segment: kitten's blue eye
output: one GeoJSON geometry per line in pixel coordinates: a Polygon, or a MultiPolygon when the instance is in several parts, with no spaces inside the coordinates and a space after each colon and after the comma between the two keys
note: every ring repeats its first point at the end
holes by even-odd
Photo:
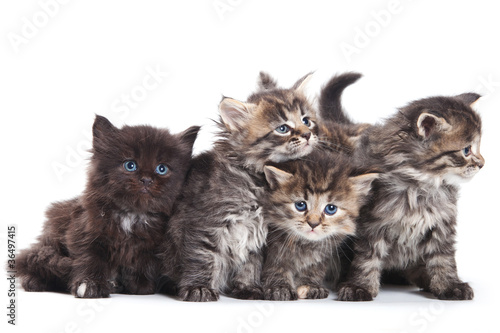
{"type": "Polygon", "coordinates": [[[167,174],[168,172],[168,168],[167,166],[163,164],[159,164],[156,168],[155,172],[158,174],[163,175],[167,174]]]}
{"type": "Polygon", "coordinates": [[[302,121],[306,126],[310,127],[312,124],[312,123],[308,117],[304,117],[302,120],[302,121]]]}
{"type": "Polygon", "coordinates": [[[332,204],[328,204],[325,208],[324,212],[328,215],[334,215],[337,211],[337,206],[336,206],[332,204]]]}
{"type": "Polygon", "coordinates": [[[288,125],[284,124],[282,125],[281,125],[274,130],[280,134],[285,134],[289,132],[290,131],[290,127],[288,125]]]}
{"type": "Polygon", "coordinates": [[[124,166],[125,170],[132,172],[137,170],[137,165],[135,161],[129,160],[131,161],[126,161],[123,166],[124,166]]]}
{"type": "Polygon", "coordinates": [[[463,147],[462,151],[465,157],[466,155],[466,157],[469,156],[471,153],[471,146],[469,146],[464,148],[463,147]]]}
{"type": "Polygon", "coordinates": [[[295,207],[298,211],[302,212],[306,210],[307,209],[307,205],[306,202],[302,201],[300,201],[295,203],[295,207]]]}

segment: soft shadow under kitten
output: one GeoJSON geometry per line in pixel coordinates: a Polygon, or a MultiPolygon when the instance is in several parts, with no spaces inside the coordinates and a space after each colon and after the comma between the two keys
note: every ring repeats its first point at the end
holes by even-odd
{"type": "Polygon", "coordinates": [[[349,160],[341,154],[331,154],[317,151],[300,160],[265,167],[265,174],[270,187],[264,206],[264,217],[269,224],[269,231],[262,280],[265,299],[282,301],[303,298],[313,299],[326,298],[329,292],[323,285],[328,268],[332,269],[337,281],[341,273],[342,260],[347,260],[341,247],[348,236],[354,236],[356,227],[355,222],[361,206],[366,200],[372,181],[378,176],[375,172],[355,176],[349,160]]]}
{"type": "Polygon", "coordinates": [[[167,130],[144,126],[125,126],[121,129],[116,128],[104,117],[97,115],[93,127],[93,150],[86,189],[82,195],[74,199],[53,204],[48,210],[43,232],[36,243],[19,254],[17,261],[17,270],[25,291],[43,291],[47,290],[70,291],[77,297],[88,298],[108,297],[111,292],[117,291],[133,294],[154,294],[161,269],[161,261],[156,255],[176,198],[184,182],[191,159],[192,147],[200,127],[192,127],[177,135],[170,134],[167,130]]]}

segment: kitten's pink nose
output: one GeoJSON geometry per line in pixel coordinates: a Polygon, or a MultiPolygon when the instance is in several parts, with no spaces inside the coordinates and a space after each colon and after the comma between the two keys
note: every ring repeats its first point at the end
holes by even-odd
{"type": "Polygon", "coordinates": [[[301,137],[303,137],[308,141],[311,136],[311,132],[309,132],[301,134],[301,137]]]}
{"type": "Polygon", "coordinates": [[[140,181],[145,185],[143,186],[150,186],[153,181],[151,178],[147,177],[143,177],[140,181]]]}
{"type": "Polygon", "coordinates": [[[311,228],[312,229],[313,229],[319,225],[321,223],[317,222],[307,222],[308,224],[311,228]]]}

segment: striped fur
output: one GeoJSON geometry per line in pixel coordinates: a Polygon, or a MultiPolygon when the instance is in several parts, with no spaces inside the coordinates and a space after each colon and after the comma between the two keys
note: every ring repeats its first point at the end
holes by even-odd
{"type": "Polygon", "coordinates": [[[315,299],[328,297],[328,291],[323,284],[329,265],[338,279],[343,261],[340,257],[345,257],[341,246],[346,237],[355,235],[355,221],[369,191],[371,182],[376,178],[378,174],[371,174],[356,176],[351,175],[350,161],[341,154],[330,154],[326,152],[316,151],[304,159],[274,166],[266,166],[265,175],[271,187],[264,205],[264,217],[268,221],[270,230],[267,242],[267,248],[262,280],[266,299],[271,300],[293,300],[299,297],[315,299]],[[335,205],[336,212],[330,215],[324,211],[328,205],[335,205]],[[305,205],[304,211],[300,211],[294,206],[297,202],[305,205]]]}
{"type": "Polygon", "coordinates": [[[355,245],[355,253],[348,279],[339,291],[339,301],[364,301],[373,299],[378,293],[382,271],[388,271],[402,275],[412,283],[442,299],[473,299],[473,290],[458,278],[455,260],[455,229],[457,210],[456,203],[459,183],[471,179],[485,163],[480,153],[481,123],[480,117],[470,106],[480,95],[470,93],[451,97],[433,97],[412,102],[382,124],[365,128],[354,155],[357,164],[373,166],[385,172],[373,185],[373,199],[362,209],[358,222],[358,238],[355,245]]]}
{"type": "Polygon", "coordinates": [[[176,212],[170,221],[166,239],[165,273],[177,283],[179,299],[186,301],[216,301],[222,292],[238,298],[249,299],[263,298],[260,283],[262,252],[267,233],[267,227],[262,214],[262,198],[265,188],[263,169],[267,161],[279,162],[301,157],[310,153],[317,142],[317,130],[315,114],[301,90],[308,76],[300,80],[290,89],[282,89],[270,86],[250,96],[245,103],[229,98],[224,98],[219,107],[221,117],[219,138],[212,150],[196,157],[176,212]],[[285,125],[290,130],[285,133],[278,133],[277,128],[285,125]],[[168,253],[177,253],[172,258],[168,253]]]}

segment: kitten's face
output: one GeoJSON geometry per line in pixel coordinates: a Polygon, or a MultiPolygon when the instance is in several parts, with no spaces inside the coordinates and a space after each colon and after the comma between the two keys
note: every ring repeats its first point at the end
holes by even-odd
{"type": "Polygon", "coordinates": [[[292,93],[280,95],[268,95],[257,100],[255,104],[256,106],[252,116],[248,124],[248,134],[244,142],[251,154],[269,161],[280,162],[305,156],[312,152],[313,148],[318,143],[318,134],[315,115],[305,98],[292,93]]]}
{"type": "Polygon", "coordinates": [[[346,165],[338,159],[325,159],[314,154],[311,160],[305,161],[294,161],[279,167],[287,169],[290,173],[272,166],[265,166],[265,175],[271,187],[269,201],[265,204],[264,213],[268,222],[275,227],[311,241],[316,241],[331,237],[337,237],[342,238],[349,235],[354,235],[356,227],[355,222],[362,204],[370,189],[371,182],[377,177],[373,174],[369,174],[355,177],[349,177],[346,165]]]}
{"type": "Polygon", "coordinates": [[[180,190],[185,178],[190,163],[192,146],[198,130],[196,127],[177,135],[171,135],[168,131],[147,126],[126,126],[119,130],[99,118],[94,126],[94,154],[92,163],[93,169],[92,183],[95,191],[109,198],[122,209],[139,212],[161,212],[170,214],[173,203],[180,190]]]}
{"type": "Polygon", "coordinates": [[[219,108],[222,120],[226,128],[230,132],[229,139],[234,148],[245,153],[246,162],[262,169],[266,161],[280,162],[302,157],[311,153],[318,140],[318,129],[316,123],[316,115],[303,93],[301,84],[297,84],[291,89],[284,89],[274,88],[256,93],[250,96],[247,103],[240,102],[230,98],[224,98],[220,104],[219,108]]]}
{"type": "Polygon", "coordinates": [[[470,101],[475,101],[473,94],[466,94],[451,98],[440,98],[430,99],[434,104],[432,108],[427,107],[421,111],[417,119],[417,130],[425,149],[421,153],[425,159],[424,168],[428,173],[441,176],[449,183],[455,184],[470,180],[484,165],[485,161],[480,152],[481,130],[481,121],[479,117],[469,106],[470,101]]]}

